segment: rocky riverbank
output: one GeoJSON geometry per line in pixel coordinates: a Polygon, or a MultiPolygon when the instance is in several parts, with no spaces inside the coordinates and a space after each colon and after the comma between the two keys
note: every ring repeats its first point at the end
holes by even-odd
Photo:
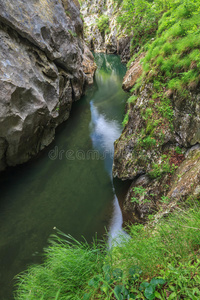
{"type": "MultiPolygon", "coordinates": [[[[123,180],[132,180],[132,184],[128,192],[122,208],[125,221],[138,222],[146,222],[149,216],[155,212],[166,213],[178,206],[189,202],[198,200],[200,196],[200,108],[199,104],[200,96],[200,87],[199,74],[197,67],[199,60],[199,55],[192,56],[193,51],[199,52],[199,45],[194,43],[190,46],[179,47],[183,42],[184,35],[177,38],[177,35],[169,36],[173,29],[168,25],[172,18],[176,18],[182,6],[180,2],[180,8],[165,15],[160,19],[157,36],[149,41],[148,52],[141,51],[133,58],[123,82],[123,88],[127,91],[131,91],[131,96],[128,100],[123,133],[115,143],[115,150],[113,170],[113,175],[123,180]],[[159,49],[160,35],[167,37],[159,49]],[[167,46],[171,47],[169,52],[164,50],[167,46]]],[[[184,25],[188,27],[188,38],[193,39],[187,16],[184,25]]],[[[195,17],[191,12],[190,17],[193,23],[195,17]]]]}

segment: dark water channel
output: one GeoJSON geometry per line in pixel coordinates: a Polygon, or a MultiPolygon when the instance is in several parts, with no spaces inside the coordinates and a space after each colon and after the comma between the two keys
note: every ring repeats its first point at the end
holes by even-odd
{"type": "Polygon", "coordinates": [[[96,82],[93,87],[89,88],[85,96],[74,105],[70,119],[58,128],[55,141],[34,161],[8,171],[0,178],[0,299],[12,299],[13,277],[31,264],[42,261],[41,255],[43,248],[47,246],[47,241],[50,234],[54,233],[54,226],[80,240],[82,235],[90,242],[96,233],[99,238],[105,234],[105,226],[113,236],[122,224],[121,214],[112,184],[113,141],[119,137],[122,129],[121,124],[123,117],[125,103],[127,96],[121,88],[122,80],[126,70],[120,62],[119,57],[113,55],[95,54],[98,67],[96,74],[96,82]]]}

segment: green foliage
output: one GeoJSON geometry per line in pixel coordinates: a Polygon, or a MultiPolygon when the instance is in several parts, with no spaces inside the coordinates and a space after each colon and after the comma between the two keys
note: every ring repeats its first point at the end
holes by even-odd
{"type": "Polygon", "coordinates": [[[146,189],[141,186],[136,186],[138,187],[135,187],[132,189],[134,193],[134,195],[131,199],[131,202],[134,203],[140,203],[141,200],[144,203],[150,202],[150,200],[145,198],[146,190],[146,189]]]}
{"type": "Polygon", "coordinates": [[[122,11],[123,13],[118,16],[117,21],[120,27],[124,29],[127,34],[133,34],[132,43],[131,41],[132,49],[139,45],[143,40],[143,44],[148,41],[148,39],[154,35],[157,25],[158,18],[160,13],[158,10],[156,5],[145,0],[141,1],[137,0],[133,1],[129,0],[124,0],[121,5],[122,11]]]}
{"type": "Polygon", "coordinates": [[[18,287],[15,299],[21,300],[24,299],[41,299],[45,300],[54,299],[71,299],[69,300],[78,299],[83,299],[84,292],[83,289],[86,286],[89,279],[100,271],[103,257],[104,257],[100,247],[97,248],[96,245],[90,246],[85,242],[81,243],[69,236],[63,234],[60,236],[55,236],[51,238],[51,245],[46,249],[45,258],[45,263],[42,265],[29,266],[28,271],[17,276],[18,282],[18,287]]]}
{"type": "Polygon", "coordinates": [[[100,32],[103,33],[107,32],[108,34],[109,28],[109,17],[106,15],[101,15],[97,20],[97,25],[100,32]]]}
{"type": "MultiPolygon", "coordinates": [[[[199,229],[200,223],[200,210],[196,207],[186,212],[180,211],[172,215],[168,215],[168,218],[160,221],[155,227],[144,227],[141,225],[130,227],[130,231],[131,239],[113,250],[113,262],[116,267],[120,266],[122,270],[127,270],[132,265],[136,264],[142,272],[140,276],[139,281],[143,288],[149,287],[150,291],[153,291],[148,282],[143,282],[142,278],[164,278],[166,282],[165,286],[154,294],[158,299],[168,299],[166,295],[173,294],[170,299],[181,299],[182,297],[186,299],[198,299],[200,291],[200,241],[199,229]]],[[[135,281],[135,297],[139,287],[135,281]]],[[[142,297],[138,299],[144,299],[142,297]]]]}
{"type": "Polygon", "coordinates": [[[164,162],[160,163],[162,164],[153,164],[152,169],[149,173],[148,172],[150,178],[153,179],[158,178],[168,173],[173,173],[174,171],[174,166],[171,166],[168,161],[164,162]]]}
{"type": "Polygon", "coordinates": [[[69,32],[71,36],[76,37],[77,37],[77,35],[74,31],[73,33],[69,28],[68,31],[69,32]]]}
{"type": "MultiPolygon", "coordinates": [[[[101,293],[100,299],[115,299],[120,300],[131,299],[135,299],[135,293],[137,293],[137,297],[141,297],[145,296],[145,298],[150,300],[155,298],[156,293],[156,289],[160,288],[164,284],[167,282],[161,278],[153,278],[149,283],[145,281],[141,282],[141,277],[142,271],[137,265],[132,267],[127,270],[127,274],[124,274],[123,270],[119,268],[113,269],[109,263],[108,265],[104,265],[102,274],[96,276],[89,281],[88,285],[95,290],[100,289],[101,293]]],[[[86,294],[90,300],[91,292],[86,294]]]]}
{"type": "Polygon", "coordinates": [[[182,152],[181,148],[177,146],[175,149],[175,152],[178,154],[182,154],[182,152]]]}
{"type": "Polygon", "coordinates": [[[133,95],[130,97],[129,98],[127,101],[129,104],[134,104],[137,99],[137,96],[133,95]]]}
{"type": "MultiPolygon", "coordinates": [[[[51,241],[51,246],[46,250],[45,261],[42,265],[32,266],[25,272],[18,276],[18,287],[15,297],[16,300],[29,299],[49,299],[63,299],[92,300],[97,299],[108,300],[115,299],[119,300],[134,299],[191,299],[198,300],[200,296],[200,236],[199,232],[200,224],[200,210],[197,206],[184,212],[180,210],[155,224],[150,226],[136,225],[129,226],[129,239],[121,237],[121,243],[116,245],[110,250],[103,250],[102,246],[96,244],[90,245],[76,241],[69,236],[54,237],[51,241]]],[[[145,193],[144,188],[138,187],[134,191],[140,195],[145,193]]]]}
{"type": "Polygon", "coordinates": [[[174,114],[171,103],[171,101],[167,98],[166,97],[162,99],[161,104],[158,108],[159,111],[163,117],[164,119],[165,117],[168,121],[172,122],[174,114]]]}
{"type": "Polygon", "coordinates": [[[170,202],[170,198],[166,196],[162,196],[161,198],[161,202],[166,203],[164,204],[168,204],[170,202]]]}
{"type": "Polygon", "coordinates": [[[138,144],[139,144],[139,146],[146,149],[150,149],[154,146],[156,145],[156,141],[155,138],[149,135],[146,136],[146,137],[140,140],[138,144]]]}
{"type": "Polygon", "coordinates": [[[200,10],[200,1],[193,1],[182,0],[176,1],[175,5],[171,5],[170,9],[167,13],[163,14],[162,18],[160,19],[156,37],[154,42],[149,46],[147,54],[143,61],[143,65],[148,64],[148,69],[146,68],[146,72],[152,69],[156,69],[157,76],[160,76],[160,84],[163,85],[167,83],[169,89],[179,92],[182,96],[184,95],[183,90],[195,82],[196,86],[199,81],[199,73],[197,66],[200,62],[200,53],[199,49],[200,45],[200,30],[199,26],[200,10]]]}
{"type": "Polygon", "coordinates": [[[124,127],[128,124],[129,116],[129,110],[128,110],[123,120],[122,125],[124,127]]]}

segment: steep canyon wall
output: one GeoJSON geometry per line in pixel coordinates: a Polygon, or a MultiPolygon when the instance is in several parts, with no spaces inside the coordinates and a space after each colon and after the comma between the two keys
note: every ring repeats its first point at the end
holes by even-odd
{"type": "Polygon", "coordinates": [[[83,25],[80,14],[78,1],[58,0],[27,1],[23,0],[0,1],[0,117],[0,171],[9,166],[13,166],[26,162],[46,146],[50,144],[54,137],[56,127],[68,118],[73,101],[80,99],[87,79],[84,70],[90,78],[90,72],[95,72],[95,65],[91,54],[83,42],[83,25]],[[92,64],[88,71],[88,63],[92,64]],[[83,67],[83,58],[86,63],[83,67]]]}

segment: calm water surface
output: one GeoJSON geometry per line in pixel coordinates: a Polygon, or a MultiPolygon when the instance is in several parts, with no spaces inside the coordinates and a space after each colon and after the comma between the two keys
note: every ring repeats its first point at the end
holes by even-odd
{"type": "Polygon", "coordinates": [[[54,233],[54,227],[79,239],[83,236],[90,242],[96,233],[99,238],[105,233],[106,227],[113,237],[121,226],[122,218],[117,199],[112,184],[112,169],[113,143],[119,136],[122,129],[121,124],[123,117],[125,103],[127,96],[121,88],[122,80],[126,70],[120,62],[119,57],[112,55],[96,54],[95,58],[98,66],[95,85],[87,90],[86,94],[79,102],[75,103],[69,120],[58,128],[55,141],[34,161],[6,172],[0,180],[0,299],[12,299],[12,293],[13,277],[31,264],[42,261],[41,255],[43,248],[47,246],[49,234],[54,233]]]}

